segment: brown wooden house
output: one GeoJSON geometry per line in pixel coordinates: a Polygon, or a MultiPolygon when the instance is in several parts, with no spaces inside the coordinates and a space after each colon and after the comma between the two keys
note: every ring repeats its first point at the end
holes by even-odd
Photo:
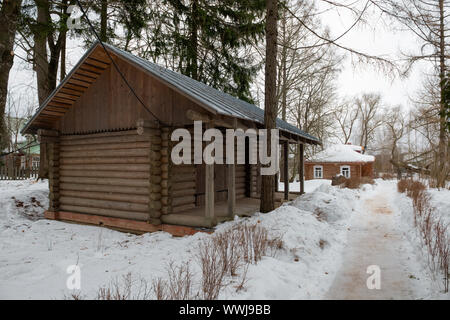
{"type": "MultiPolygon", "coordinates": [[[[50,205],[46,214],[47,218],[81,222],[143,232],[165,230],[174,234],[186,234],[198,227],[210,228],[234,215],[254,212],[259,209],[259,165],[174,165],[171,161],[171,132],[177,128],[192,129],[194,120],[202,120],[208,127],[223,130],[227,128],[261,129],[264,117],[263,110],[183,75],[164,68],[109,45],[105,45],[107,51],[98,43],[94,43],[68,75],[42,105],[23,130],[24,133],[38,133],[42,147],[47,151],[49,168],[50,205]],[[134,90],[135,94],[129,88],[124,78],[134,90]]],[[[319,144],[320,140],[279,119],[280,142],[286,146],[290,143],[300,144],[303,153],[303,144],[319,144]]]]}
{"type": "Polygon", "coordinates": [[[370,155],[362,154],[362,147],[346,144],[348,145],[334,145],[316,154],[305,161],[305,180],[320,179],[332,179],[332,178],[340,175],[347,178],[356,177],[373,177],[373,165],[376,157],[370,155]]]}

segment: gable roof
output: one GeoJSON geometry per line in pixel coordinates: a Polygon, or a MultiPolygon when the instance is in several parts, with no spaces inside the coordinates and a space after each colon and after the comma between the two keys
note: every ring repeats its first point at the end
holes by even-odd
{"type": "MultiPolygon", "coordinates": [[[[264,110],[254,105],[225,93],[177,72],[172,71],[108,44],[104,44],[107,50],[149,73],[166,84],[185,94],[189,98],[212,113],[228,116],[263,124],[264,122],[264,110]]],[[[83,65],[88,65],[97,59],[90,56],[95,52],[100,55],[103,50],[99,42],[95,42],[78,63],[61,83],[44,102],[21,132],[27,133],[33,130],[33,123],[44,125],[46,121],[37,122],[38,117],[48,106],[52,107],[65,102],[59,98],[68,99],[65,95],[68,92],[66,87],[72,83],[71,79],[89,81],[82,76],[86,70],[83,65]],[[77,70],[82,69],[81,75],[77,70]]],[[[308,143],[317,144],[321,143],[319,139],[280,119],[276,119],[278,129],[291,133],[302,138],[308,143]]],[[[92,84],[96,79],[95,74],[91,74],[92,80],[92,84]]]]}
{"type": "Polygon", "coordinates": [[[371,162],[375,161],[375,157],[371,155],[365,155],[360,153],[354,150],[360,150],[361,148],[357,146],[352,145],[348,145],[338,144],[339,145],[334,145],[316,154],[306,161],[311,162],[371,162]]]}

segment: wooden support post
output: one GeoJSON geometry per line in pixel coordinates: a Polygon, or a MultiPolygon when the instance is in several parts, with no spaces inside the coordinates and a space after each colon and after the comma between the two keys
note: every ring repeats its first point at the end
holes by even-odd
{"type": "Polygon", "coordinates": [[[207,163],[205,166],[205,216],[211,228],[216,222],[214,208],[214,192],[215,194],[214,185],[214,164],[209,165],[207,163]]]}
{"type": "MultiPolygon", "coordinates": [[[[228,179],[227,183],[228,187],[228,215],[231,219],[235,213],[236,205],[236,185],[235,176],[236,178],[235,171],[235,163],[231,164],[228,164],[228,179]]],[[[237,126],[237,119],[234,119],[233,124],[235,130],[237,126]]],[[[235,141],[234,137],[233,136],[233,145],[235,141]]],[[[236,161],[235,156],[234,159],[236,161]]]]}
{"type": "Polygon", "coordinates": [[[161,176],[161,164],[163,160],[161,153],[162,146],[161,131],[159,124],[154,121],[145,120],[139,119],[136,124],[138,135],[147,135],[149,139],[149,153],[148,155],[150,164],[149,173],[150,171],[149,180],[149,208],[148,223],[155,225],[161,225],[161,220],[160,218],[162,213],[161,193],[162,189],[161,184],[162,179],[161,176]]]}
{"type": "Polygon", "coordinates": [[[228,216],[231,217],[234,215],[236,206],[236,194],[235,173],[235,164],[229,164],[228,167],[228,216]]]}
{"type": "Polygon", "coordinates": [[[304,188],[304,145],[302,142],[299,146],[299,174],[300,190],[300,194],[304,194],[305,193],[304,188]]]}
{"type": "MultiPolygon", "coordinates": [[[[215,195],[214,178],[215,180],[215,167],[214,163],[212,164],[205,164],[205,217],[210,228],[216,224],[216,220],[214,207],[215,203],[214,199],[215,195]]],[[[206,125],[205,129],[213,128],[213,124],[212,120],[210,124],[206,125]]]]}
{"type": "Polygon", "coordinates": [[[285,200],[289,200],[289,173],[288,169],[289,155],[289,143],[287,140],[284,144],[284,162],[283,166],[284,174],[284,198],[285,200]]]}

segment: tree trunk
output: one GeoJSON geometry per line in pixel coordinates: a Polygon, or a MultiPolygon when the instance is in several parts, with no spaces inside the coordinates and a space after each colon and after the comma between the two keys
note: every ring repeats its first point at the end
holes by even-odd
{"type": "Polygon", "coordinates": [[[444,0],[439,0],[440,24],[440,46],[439,50],[440,56],[440,72],[439,76],[440,82],[440,115],[439,138],[439,153],[438,157],[439,161],[439,169],[437,173],[437,187],[445,187],[447,175],[447,168],[446,170],[447,162],[447,133],[446,108],[445,87],[446,83],[445,48],[445,39],[444,8],[444,0]]]}
{"type": "MultiPolygon", "coordinates": [[[[66,76],[66,48],[67,30],[63,29],[65,30],[60,31],[63,32],[61,44],[61,49],[60,68],[60,81],[62,81],[66,76]]],[[[67,10],[68,4],[67,0],[63,0],[62,12],[62,16],[66,19],[68,18],[67,14],[67,10]]]]}
{"type": "Polygon", "coordinates": [[[37,27],[34,33],[34,48],[33,52],[34,58],[34,69],[36,72],[37,82],[38,98],[39,104],[42,104],[50,93],[48,77],[49,68],[47,58],[47,32],[44,31],[48,25],[47,13],[48,9],[48,1],[44,0],[35,0],[36,5],[37,9],[37,27]]]}
{"type": "Polygon", "coordinates": [[[21,4],[22,0],[4,0],[0,13],[0,20],[2,21],[0,24],[0,152],[8,146],[8,136],[4,117],[7,97],[9,74],[13,64],[14,57],[13,48],[16,30],[20,14],[21,4]]]}
{"type": "Polygon", "coordinates": [[[192,3],[191,19],[190,26],[190,43],[188,47],[188,69],[187,75],[196,80],[198,80],[198,60],[197,62],[198,54],[198,0],[194,0],[192,3]]]}
{"type": "MultiPolygon", "coordinates": [[[[277,0],[266,0],[266,52],[265,75],[265,100],[264,123],[265,127],[268,131],[267,138],[267,151],[270,156],[271,149],[270,146],[271,136],[271,129],[276,129],[276,117],[277,113],[276,94],[276,84],[277,68],[276,64],[277,54],[277,0]]],[[[274,176],[264,175],[262,179],[260,211],[264,213],[274,210],[275,206],[274,195],[274,191],[275,183],[274,176]]]]}
{"type": "Polygon", "coordinates": [[[101,3],[101,23],[100,38],[102,42],[106,42],[107,40],[107,11],[108,5],[107,0],[102,0],[101,3]]]}

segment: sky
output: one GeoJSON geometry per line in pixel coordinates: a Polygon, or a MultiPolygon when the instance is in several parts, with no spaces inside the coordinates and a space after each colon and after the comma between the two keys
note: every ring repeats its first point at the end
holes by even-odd
{"type": "MultiPolygon", "coordinates": [[[[338,92],[340,96],[351,96],[367,92],[378,92],[382,95],[385,106],[403,105],[408,110],[411,104],[410,100],[420,88],[422,73],[427,70],[427,65],[423,63],[417,63],[408,76],[403,78],[391,72],[386,72],[368,64],[354,64],[355,58],[347,55],[342,71],[338,79],[338,92]]],[[[407,31],[393,30],[394,23],[383,17],[375,10],[369,10],[366,23],[358,25],[337,42],[343,45],[367,54],[388,57],[402,65],[403,53],[410,53],[417,49],[417,38],[411,33],[407,31]]],[[[342,10],[332,10],[324,13],[322,21],[328,26],[334,36],[338,36],[350,27],[356,18],[342,10]]]]}
{"type": "MultiPolygon", "coordinates": [[[[339,96],[343,98],[358,95],[362,93],[381,93],[385,106],[403,105],[407,110],[410,106],[410,99],[421,86],[421,75],[426,66],[420,64],[415,67],[407,78],[401,78],[385,72],[367,64],[354,64],[355,58],[347,55],[337,82],[337,91],[339,96]]],[[[417,46],[417,41],[412,34],[405,32],[395,32],[390,28],[391,24],[389,21],[383,21],[377,12],[369,12],[367,24],[355,28],[339,40],[339,44],[373,55],[381,55],[396,59],[400,58],[400,52],[410,51],[417,46]]],[[[14,97],[21,95],[27,97],[30,102],[36,104],[36,79],[29,66],[17,57],[10,74],[9,89],[14,97]]],[[[343,9],[328,11],[322,14],[322,23],[329,27],[333,36],[338,36],[353,23],[354,17],[343,9]]],[[[79,42],[68,41],[68,71],[84,53],[84,49],[80,46],[79,42]]],[[[24,56],[18,49],[17,54],[24,56]]]]}

